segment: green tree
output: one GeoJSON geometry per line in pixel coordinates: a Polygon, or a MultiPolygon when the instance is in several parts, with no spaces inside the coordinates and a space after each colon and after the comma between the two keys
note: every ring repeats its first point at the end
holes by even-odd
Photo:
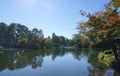
{"type": "Polygon", "coordinates": [[[37,39],[38,38],[43,38],[43,33],[41,29],[39,30],[36,28],[35,27],[32,31],[33,36],[37,39]]]}
{"type": "Polygon", "coordinates": [[[58,38],[55,33],[52,33],[52,40],[55,46],[58,42],[58,38]]]}
{"type": "Polygon", "coordinates": [[[27,36],[28,28],[26,26],[19,24],[15,23],[11,23],[9,27],[9,35],[11,39],[10,40],[17,46],[23,47],[25,44],[27,40],[27,36]]]}
{"type": "Polygon", "coordinates": [[[7,44],[10,44],[6,41],[8,41],[8,36],[7,38],[8,34],[8,30],[7,32],[8,28],[7,24],[6,24],[2,22],[0,24],[0,45],[7,46],[7,44]]]}
{"type": "Polygon", "coordinates": [[[33,36],[32,39],[32,43],[31,44],[36,48],[42,48],[46,46],[45,43],[43,32],[41,29],[39,30],[36,28],[34,28],[31,32],[33,36]]]}
{"type": "Polygon", "coordinates": [[[35,48],[39,49],[37,48],[43,48],[45,45],[46,47],[45,42],[44,35],[42,30],[41,29],[39,30],[36,28],[32,29],[34,30],[29,30],[28,27],[27,27],[24,25],[17,23],[12,23],[9,25],[6,24],[2,22],[0,24],[0,46],[2,46],[8,48],[8,47],[11,48],[33,48],[31,49],[35,48]]]}
{"type": "Polygon", "coordinates": [[[59,41],[61,45],[65,45],[66,43],[66,38],[63,36],[59,36],[59,41]]]}
{"type": "Polygon", "coordinates": [[[57,36],[54,32],[52,35],[52,40],[54,45],[58,46],[63,45],[67,45],[68,41],[67,38],[66,38],[63,36],[57,36]]]}

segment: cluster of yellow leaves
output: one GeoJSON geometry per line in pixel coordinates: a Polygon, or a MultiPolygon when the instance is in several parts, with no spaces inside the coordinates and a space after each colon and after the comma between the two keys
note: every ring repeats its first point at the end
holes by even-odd
{"type": "Polygon", "coordinates": [[[120,0],[112,0],[111,2],[114,6],[116,8],[120,7],[120,0]]]}

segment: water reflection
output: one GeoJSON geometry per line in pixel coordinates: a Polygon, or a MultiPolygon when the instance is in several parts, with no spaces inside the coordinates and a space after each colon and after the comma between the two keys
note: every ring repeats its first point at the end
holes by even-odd
{"type": "Polygon", "coordinates": [[[91,65],[92,66],[88,66],[88,69],[90,73],[89,72],[89,76],[114,76],[115,74],[114,75],[114,70],[107,66],[99,62],[98,55],[98,53],[101,51],[94,50],[97,52],[91,51],[91,53],[88,58],[89,58],[88,61],[91,65]]]}
{"type": "Polygon", "coordinates": [[[42,65],[43,60],[43,56],[39,55],[39,51],[34,52],[32,51],[28,52],[18,51],[5,51],[2,53],[0,53],[0,71],[4,70],[5,69],[13,70],[23,68],[29,65],[33,66],[31,67],[34,68],[35,68],[42,65]]]}
{"type": "MultiPolygon", "coordinates": [[[[41,71],[33,73],[32,72],[27,74],[30,76],[41,76],[39,75],[50,76],[84,76],[114,76],[114,70],[109,67],[107,67],[104,65],[99,63],[98,58],[97,60],[98,51],[97,51],[93,49],[92,50],[88,49],[73,49],[69,50],[61,48],[52,48],[48,50],[25,50],[17,51],[13,50],[7,51],[0,51],[0,75],[4,75],[5,76],[3,72],[7,70],[10,71],[18,70],[18,69],[22,70],[22,69],[30,70],[30,66],[32,67],[31,70],[33,71],[34,69],[38,71],[38,69],[40,70],[41,68],[41,71]],[[27,69],[28,67],[29,69],[27,69]],[[35,75],[36,74],[38,75],[35,75]]],[[[22,74],[21,73],[24,71],[21,71],[20,76],[21,75],[22,76],[22,74]]]]}

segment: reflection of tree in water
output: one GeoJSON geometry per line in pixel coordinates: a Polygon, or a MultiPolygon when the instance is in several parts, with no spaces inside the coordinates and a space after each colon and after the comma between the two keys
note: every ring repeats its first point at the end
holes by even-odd
{"type": "Polygon", "coordinates": [[[89,56],[89,52],[91,52],[87,49],[77,49],[73,51],[72,52],[72,53],[75,59],[80,60],[82,59],[80,58],[87,57],[89,56]]]}
{"type": "Polygon", "coordinates": [[[33,67],[31,68],[37,68],[39,66],[40,67],[41,66],[43,61],[43,57],[40,55],[39,51],[31,51],[27,52],[23,51],[5,51],[2,53],[0,53],[0,71],[1,71],[8,68],[9,70],[13,70],[23,68],[30,65],[33,67]]]}
{"type": "Polygon", "coordinates": [[[98,53],[96,52],[99,52],[95,50],[83,49],[77,49],[73,50],[73,49],[53,48],[55,49],[51,48],[53,49],[44,50],[40,50],[36,51],[37,50],[29,51],[31,50],[27,51],[10,51],[12,50],[8,51],[0,51],[0,71],[2,71],[6,69],[10,70],[14,70],[24,68],[28,66],[31,66],[34,70],[34,68],[41,67],[43,63],[44,60],[43,60],[45,56],[53,57],[51,58],[53,61],[58,57],[62,57],[67,54],[72,54],[75,59],[80,60],[84,57],[88,59],[88,63],[90,63],[90,66],[88,66],[89,75],[92,76],[104,76],[106,73],[106,75],[114,73],[113,72],[112,70],[108,68],[109,69],[106,69],[107,67],[99,63],[97,57],[98,53]]]}
{"type": "MultiPolygon", "coordinates": [[[[91,52],[91,54],[89,55],[89,57],[88,57],[88,61],[91,64],[88,66],[89,76],[114,76],[114,70],[109,67],[107,67],[107,66],[101,63],[100,64],[98,59],[98,53],[99,51],[95,50],[94,51],[96,51],[96,52],[91,52]]],[[[93,50],[92,50],[93,51],[93,50]]],[[[117,75],[116,76],[117,76],[117,75]]],[[[118,76],[119,76],[119,75],[118,76]]]]}
{"type": "Polygon", "coordinates": [[[53,60],[57,59],[55,58],[59,56],[60,57],[64,56],[66,54],[71,53],[75,59],[80,60],[83,56],[88,57],[89,55],[89,50],[87,49],[65,49],[61,48],[57,48],[55,49],[50,51],[52,56],[52,60],[53,60]]]}
{"type": "Polygon", "coordinates": [[[89,54],[89,52],[84,50],[78,49],[80,50],[76,50],[70,49],[72,50],[68,49],[58,48],[53,48],[51,49],[46,50],[42,50],[34,51],[36,50],[30,51],[31,50],[26,51],[22,50],[24,51],[20,50],[22,51],[15,51],[11,50],[7,51],[1,51],[0,54],[0,71],[7,69],[10,70],[14,70],[23,68],[27,66],[32,66],[32,68],[34,68],[41,67],[44,60],[42,59],[46,56],[51,56],[53,61],[58,57],[61,57],[65,55],[66,54],[71,53],[74,57],[75,59],[80,60],[82,56],[86,56],[86,58],[89,54]]]}
{"type": "Polygon", "coordinates": [[[22,51],[15,51],[11,50],[7,51],[1,51],[0,54],[0,71],[7,69],[12,70],[14,70],[26,67],[27,66],[32,66],[32,68],[34,68],[41,67],[44,60],[42,59],[46,56],[52,55],[50,56],[52,56],[52,60],[55,60],[56,57],[65,55],[66,52],[62,49],[58,48],[59,49],[55,48],[57,49],[52,50],[54,49],[43,50],[39,51],[41,50],[35,51],[36,50],[30,51],[31,50],[27,51],[22,50],[24,51],[20,50],[22,51]]]}
{"type": "Polygon", "coordinates": [[[18,61],[16,61],[15,65],[16,63],[18,69],[20,67],[21,69],[22,66],[25,67],[29,65],[33,66],[31,67],[33,68],[37,68],[39,66],[40,67],[41,66],[43,61],[43,57],[39,54],[39,51],[35,51],[35,53],[33,50],[32,52],[28,52],[20,53],[22,54],[17,57],[18,61]]]}
{"type": "MultiPolygon", "coordinates": [[[[60,56],[61,57],[65,55],[68,52],[62,48],[56,48],[51,50],[52,59],[54,61],[56,59],[56,57],[60,56]]],[[[69,52],[69,51],[68,51],[69,52]]]]}

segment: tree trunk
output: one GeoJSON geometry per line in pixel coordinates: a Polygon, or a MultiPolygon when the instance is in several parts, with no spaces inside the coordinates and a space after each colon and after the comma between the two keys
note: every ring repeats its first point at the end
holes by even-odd
{"type": "Polygon", "coordinates": [[[120,73],[120,60],[118,55],[116,46],[114,45],[112,45],[112,48],[115,58],[116,61],[114,65],[115,67],[116,72],[120,73]]]}
{"type": "Polygon", "coordinates": [[[116,62],[118,59],[119,59],[116,46],[114,45],[112,45],[112,50],[114,54],[116,62]]]}

